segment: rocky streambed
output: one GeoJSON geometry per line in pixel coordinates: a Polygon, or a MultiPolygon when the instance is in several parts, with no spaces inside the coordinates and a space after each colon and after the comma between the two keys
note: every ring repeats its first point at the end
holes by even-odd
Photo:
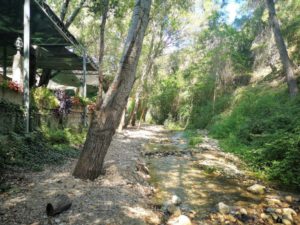
{"type": "Polygon", "coordinates": [[[152,200],[154,206],[161,212],[162,222],[169,225],[210,224],[300,224],[300,200],[299,195],[285,192],[272,188],[251,176],[245,169],[245,165],[240,159],[233,155],[222,151],[219,146],[217,141],[208,137],[206,132],[201,131],[198,135],[202,135],[203,142],[194,148],[188,146],[182,132],[164,133],[160,139],[153,140],[143,146],[143,154],[147,159],[147,163],[150,173],[150,182],[154,187],[154,194],[152,200]]]}

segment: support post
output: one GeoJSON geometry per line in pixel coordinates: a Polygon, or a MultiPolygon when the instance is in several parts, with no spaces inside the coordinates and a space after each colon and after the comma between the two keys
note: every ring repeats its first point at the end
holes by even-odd
{"type": "MultiPolygon", "coordinates": [[[[85,98],[86,98],[87,93],[86,76],[86,62],[87,64],[86,53],[84,49],[83,56],[83,71],[82,88],[82,97],[85,98]]],[[[87,125],[87,107],[84,107],[83,118],[83,126],[86,127],[87,125]]]]}
{"type": "Polygon", "coordinates": [[[3,48],[3,75],[5,79],[7,76],[7,48],[5,45],[3,48]]]}
{"type": "Polygon", "coordinates": [[[24,49],[23,47],[24,55],[23,76],[24,76],[23,91],[24,110],[25,118],[25,132],[28,133],[29,131],[29,117],[30,119],[29,110],[30,101],[29,94],[29,81],[30,55],[30,0],[24,0],[24,16],[23,20],[24,24],[24,39],[23,37],[24,43],[24,49]]]}

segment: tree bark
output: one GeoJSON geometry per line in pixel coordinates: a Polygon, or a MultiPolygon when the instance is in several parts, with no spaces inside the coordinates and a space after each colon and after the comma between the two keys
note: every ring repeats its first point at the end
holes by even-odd
{"type": "Polygon", "coordinates": [[[285,72],[290,96],[296,96],[298,92],[297,82],[294,73],[292,64],[288,55],[287,49],[285,45],[284,40],[282,36],[279,23],[277,17],[274,2],[273,0],[266,0],[266,2],[269,14],[269,21],[272,27],[276,43],[280,56],[281,62],[283,66],[284,72],[285,72]]]}
{"type": "Polygon", "coordinates": [[[103,80],[104,82],[103,68],[102,64],[103,64],[104,53],[105,45],[105,29],[107,18],[108,11],[109,7],[109,0],[104,0],[103,3],[103,10],[100,28],[100,34],[99,61],[99,71],[98,69],[99,77],[99,83],[98,90],[97,103],[96,105],[98,109],[100,109],[103,99],[102,92],[103,94],[103,80]]]}
{"type": "Polygon", "coordinates": [[[131,90],[135,80],[136,70],[142,47],[143,40],[148,23],[151,4],[151,0],[136,0],[135,5],[127,38],[125,43],[124,50],[120,63],[118,72],[103,101],[100,110],[95,112],[91,125],[88,132],[87,138],[73,174],[75,177],[93,180],[99,176],[102,172],[104,159],[113,136],[120,122],[121,117],[129,96],[131,90]]]}
{"type": "Polygon", "coordinates": [[[139,107],[141,104],[141,100],[140,100],[142,96],[144,91],[144,87],[151,72],[154,62],[155,59],[161,54],[162,50],[161,45],[162,47],[163,30],[163,26],[161,26],[161,29],[159,35],[159,41],[156,46],[154,45],[155,37],[156,33],[154,31],[153,33],[150,44],[149,52],[147,56],[147,61],[143,72],[141,78],[140,85],[136,91],[135,102],[134,108],[127,124],[127,126],[130,122],[132,126],[136,126],[135,125],[137,118],[138,120],[137,115],[139,107]]]}

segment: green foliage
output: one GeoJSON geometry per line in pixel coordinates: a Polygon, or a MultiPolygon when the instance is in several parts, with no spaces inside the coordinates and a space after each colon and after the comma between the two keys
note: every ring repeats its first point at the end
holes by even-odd
{"type": "Polygon", "coordinates": [[[10,132],[15,132],[22,133],[24,130],[24,112],[22,107],[21,106],[10,103],[3,100],[0,100],[0,134],[6,134],[10,132]]]}
{"type": "Polygon", "coordinates": [[[185,130],[184,134],[185,138],[187,138],[189,146],[195,147],[198,143],[199,144],[203,142],[202,136],[198,134],[196,130],[185,130]]]}
{"type": "Polygon", "coordinates": [[[69,148],[61,148],[50,145],[47,141],[44,136],[41,132],[36,132],[24,135],[20,135],[13,133],[6,136],[0,136],[0,168],[4,168],[8,166],[16,166],[32,170],[41,170],[45,164],[58,164],[63,162],[66,157],[74,157],[78,155],[78,150],[69,148]]]}
{"type": "Polygon", "coordinates": [[[225,113],[219,116],[211,127],[211,132],[213,136],[222,140],[222,146],[225,150],[233,152],[242,156],[254,169],[264,171],[270,179],[275,180],[283,184],[289,185],[300,188],[300,175],[298,166],[300,162],[300,140],[299,136],[300,124],[298,120],[300,116],[300,97],[291,100],[285,90],[281,89],[277,90],[271,89],[265,89],[261,86],[254,88],[247,88],[237,95],[230,112],[225,113]]]}
{"type": "Polygon", "coordinates": [[[59,106],[59,102],[57,98],[55,96],[53,92],[45,87],[39,87],[37,88],[32,90],[32,94],[34,103],[37,108],[41,111],[43,111],[43,109],[53,109],[58,107],[59,106]]]}
{"type": "Polygon", "coordinates": [[[87,131],[85,130],[81,132],[76,132],[68,128],[62,129],[52,129],[45,126],[42,126],[42,131],[46,139],[50,144],[55,145],[61,144],[66,145],[78,146],[83,144],[85,140],[86,134],[87,131]]]}
{"type": "Polygon", "coordinates": [[[176,108],[174,101],[175,101],[178,94],[179,88],[178,83],[175,76],[171,76],[161,80],[157,86],[156,86],[153,94],[150,101],[152,106],[151,111],[151,113],[153,120],[159,124],[163,124],[166,119],[169,118],[176,118],[177,114],[176,108]]]}

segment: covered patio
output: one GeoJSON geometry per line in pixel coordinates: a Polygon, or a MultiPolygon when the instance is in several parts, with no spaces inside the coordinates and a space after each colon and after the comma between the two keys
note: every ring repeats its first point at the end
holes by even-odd
{"type": "MultiPolygon", "coordinates": [[[[26,132],[29,132],[29,113],[30,105],[29,98],[30,84],[32,79],[38,77],[42,78],[42,74],[46,71],[53,73],[57,73],[63,71],[82,71],[81,83],[82,89],[81,96],[86,97],[86,78],[88,71],[96,73],[97,69],[97,65],[93,62],[92,58],[87,55],[84,46],[77,41],[47,4],[43,1],[39,0],[1,0],[0,9],[0,65],[2,68],[2,75],[5,80],[14,73],[14,69],[12,65],[19,64],[19,68],[22,78],[20,82],[23,88],[23,103],[25,111],[25,116],[26,132]],[[19,55],[20,60],[16,62],[16,55],[19,55]]],[[[65,76],[73,76],[68,72],[63,74],[70,74],[65,76]]]]}

